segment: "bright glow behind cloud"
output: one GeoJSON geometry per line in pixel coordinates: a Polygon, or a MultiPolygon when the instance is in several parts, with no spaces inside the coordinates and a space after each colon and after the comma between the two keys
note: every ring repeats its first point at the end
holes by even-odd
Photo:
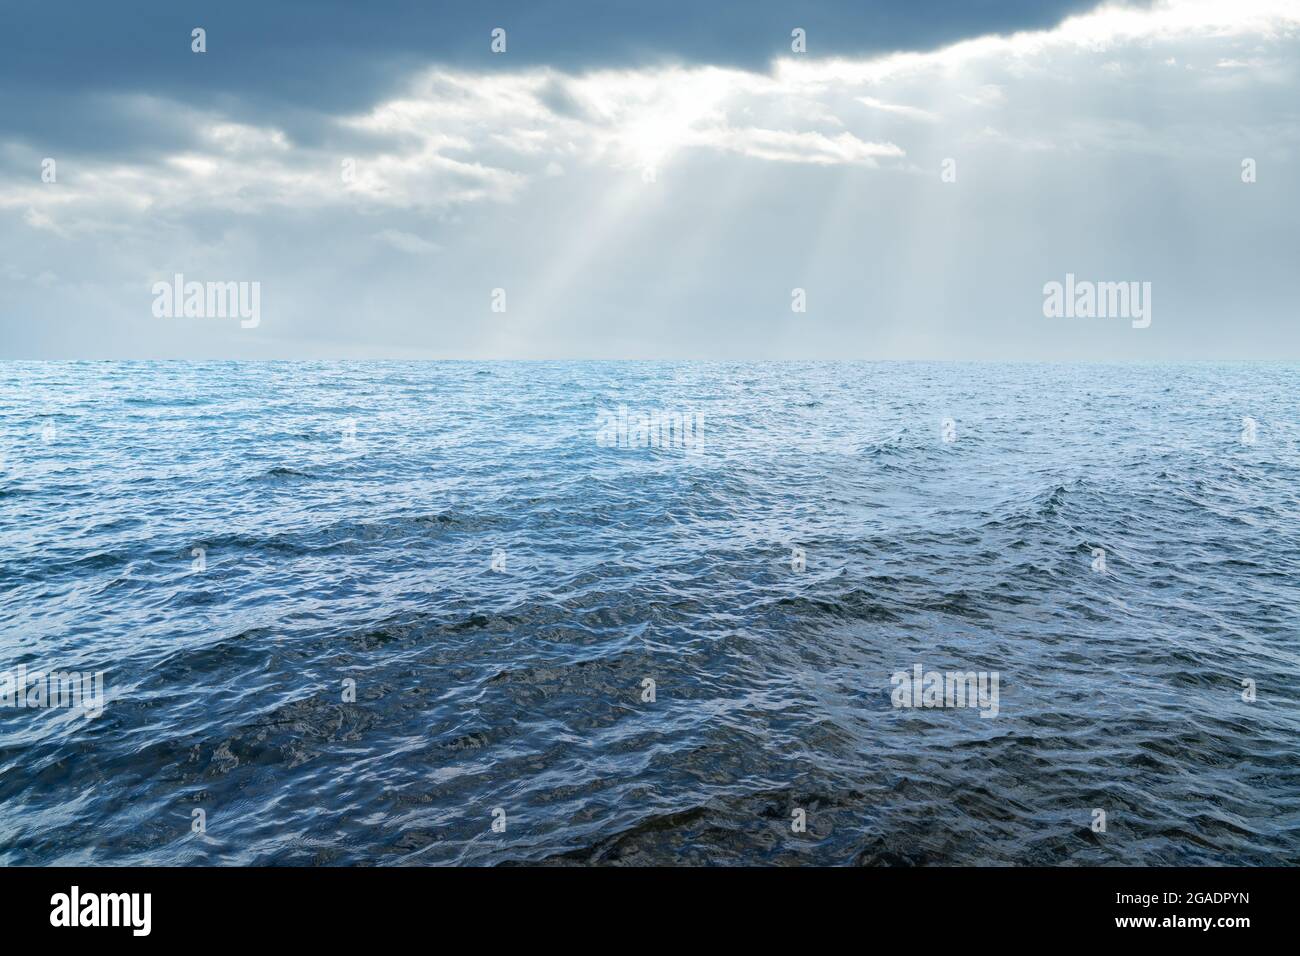
{"type": "MultiPolygon", "coordinates": [[[[695,229],[693,246],[702,256],[736,230],[757,244],[785,224],[742,227],[773,191],[803,191],[822,212],[816,245],[828,268],[851,274],[861,262],[848,212],[871,189],[889,193],[936,181],[941,158],[1000,165],[1006,184],[987,176],[980,188],[992,208],[964,209],[985,230],[1016,237],[1026,225],[991,199],[1014,178],[1022,205],[1035,181],[1059,182],[1064,163],[1094,170],[1102,157],[1159,157],[1192,178],[1195,164],[1234,164],[1246,148],[1276,163],[1296,154],[1297,125],[1276,104],[1295,101],[1300,4],[1278,0],[1191,0],[1144,9],[1104,7],[1049,30],[972,39],[941,50],[855,60],[784,56],[763,73],[703,66],[567,73],[542,68],[473,73],[431,66],[412,76],[401,94],[359,114],[327,118],[312,146],[294,141],[286,130],[232,107],[225,114],[148,96],[120,105],[146,121],[163,115],[188,135],[184,149],[143,160],[61,156],[59,185],[12,178],[0,182],[0,211],[11,223],[0,236],[12,276],[49,275],[43,256],[86,262],[86,273],[53,298],[26,280],[8,279],[8,298],[29,309],[131,310],[135,287],[186,262],[290,288],[299,312],[266,333],[285,354],[322,337],[308,330],[308,317],[330,326],[337,354],[355,340],[342,319],[322,318],[321,309],[368,309],[369,296],[355,291],[374,273],[349,274],[347,260],[329,269],[340,284],[316,302],[283,258],[283,234],[347,235],[347,243],[395,252],[407,263],[435,257],[452,276],[481,285],[438,287],[452,313],[498,280],[488,251],[527,246],[528,272],[515,254],[494,267],[536,292],[529,315],[455,341],[464,354],[546,354],[561,313],[611,316],[610,292],[590,289],[592,270],[612,271],[606,258],[625,248],[619,269],[661,246],[682,248],[678,235],[653,231],[680,228],[680,207],[716,207],[715,215],[695,229]]],[[[956,216],[941,197],[922,192],[910,214],[871,240],[921,244],[956,216]]],[[[39,144],[0,143],[0,156],[9,168],[39,169],[39,144]]],[[[678,262],[676,275],[653,280],[666,305],[687,264],[678,262]]],[[[876,197],[857,222],[880,228],[886,204],[876,197]]],[[[385,281],[419,289],[423,273],[388,274],[385,281]]],[[[645,337],[611,333],[608,342],[645,349],[645,337]]],[[[397,296],[383,305],[400,319],[405,302],[397,296]]],[[[593,351],[561,341],[560,355],[593,351]]],[[[1039,217],[1062,213],[1049,197],[1039,217]]],[[[203,348],[224,348],[206,329],[203,348]]],[[[318,239],[319,258],[339,251],[318,239]]]]}

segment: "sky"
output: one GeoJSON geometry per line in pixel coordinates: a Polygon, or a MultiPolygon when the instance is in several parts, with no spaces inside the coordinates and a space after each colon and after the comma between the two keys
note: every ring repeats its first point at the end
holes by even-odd
{"type": "Polygon", "coordinates": [[[1300,358],[1295,286],[1300,260],[1300,3],[1295,0],[831,2],[351,3],[347,2],[7,4],[0,12],[0,359],[641,358],[1177,361],[1300,358]],[[256,283],[257,318],[160,313],[158,287],[180,274],[190,283],[256,283]],[[1068,279],[1145,289],[1146,317],[1045,314],[1046,287],[1068,279]]]}

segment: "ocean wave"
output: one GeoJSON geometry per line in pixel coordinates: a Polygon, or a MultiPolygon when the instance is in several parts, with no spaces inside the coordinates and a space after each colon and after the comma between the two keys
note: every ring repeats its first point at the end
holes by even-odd
{"type": "Polygon", "coordinates": [[[90,409],[90,371],[69,367],[54,381],[23,365],[1,371],[0,418],[31,424],[32,403],[61,410],[55,440],[0,432],[1,634],[10,666],[103,668],[109,697],[102,715],[0,708],[0,863],[340,864],[1300,864],[1296,575],[1300,573],[1299,447],[1288,429],[1300,369],[1186,365],[1168,382],[1131,367],[835,365],[312,363],[158,365],[133,368],[90,409]],[[704,411],[702,448],[609,448],[597,444],[594,410],[704,411]],[[896,675],[923,671],[998,673],[999,709],[895,707],[896,675]],[[1261,423],[1255,444],[1238,438],[1243,414],[1261,423]],[[206,839],[190,839],[193,810],[207,812],[206,839]],[[1094,832],[1092,810],[1104,807],[1112,827],[1094,832]],[[355,444],[331,428],[355,420],[355,444]],[[144,410],[166,408],[167,428],[144,410]]]}

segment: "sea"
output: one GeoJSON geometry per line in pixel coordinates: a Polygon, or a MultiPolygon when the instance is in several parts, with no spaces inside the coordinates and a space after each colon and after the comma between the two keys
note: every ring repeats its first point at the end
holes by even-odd
{"type": "Polygon", "coordinates": [[[232,865],[1300,865],[1300,365],[1283,363],[1095,364],[432,362],[0,362],[0,863],[232,865]]]}

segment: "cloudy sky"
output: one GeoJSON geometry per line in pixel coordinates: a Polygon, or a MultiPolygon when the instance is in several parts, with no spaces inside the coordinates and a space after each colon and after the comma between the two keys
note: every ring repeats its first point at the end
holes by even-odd
{"type": "Polygon", "coordinates": [[[519,2],[515,3],[86,3],[6,5],[0,13],[0,358],[770,358],[1138,360],[1300,358],[1295,286],[1300,260],[1300,4],[1293,0],[1191,0],[1119,3],[973,0],[780,3],[519,2]],[[1045,318],[1043,286],[1070,273],[1082,280],[1151,282],[1151,326],[1139,329],[1123,318],[1045,318]],[[260,324],[244,329],[236,318],[157,318],[152,286],[179,273],[192,282],[260,282],[260,324]],[[206,30],[206,53],[192,52],[194,27],[206,30]],[[804,289],[806,312],[792,310],[792,290],[804,289]],[[494,29],[505,30],[505,52],[491,50],[494,29]],[[792,50],[796,27],[806,34],[806,53],[792,50]],[[505,312],[493,311],[494,289],[504,289],[505,312]]]}

